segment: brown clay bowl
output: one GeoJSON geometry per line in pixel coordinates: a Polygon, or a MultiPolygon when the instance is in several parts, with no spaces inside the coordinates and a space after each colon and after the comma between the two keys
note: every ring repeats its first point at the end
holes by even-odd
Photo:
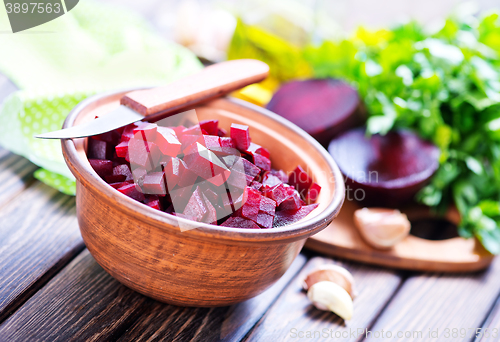
{"type": "MultiPolygon", "coordinates": [[[[228,305],[244,301],[261,293],[271,286],[284,274],[300,251],[308,237],[322,230],[337,216],[344,199],[344,185],[340,171],[331,157],[317,142],[301,129],[272,112],[240,100],[221,98],[195,107],[199,119],[218,119],[221,127],[227,130],[232,122],[249,125],[253,141],[266,147],[271,151],[273,167],[290,172],[298,165],[304,167],[322,188],[318,201],[320,205],[303,220],[285,227],[270,229],[238,229],[191,222],[148,207],[120,193],[104,182],[90,166],[85,153],[86,139],[63,140],[62,146],[65,159],[77,182],[76,206],[79,225],[85,244],[98,263],[111,275],[126,286],[154,299],[175,305],[208,307],[228,305]],[[181,232],[177,220],[183,220],[183,225],[196,224],[197,228],[181,232]]],[[[117,92],[92,97],[79,104],[66,119],[65,128],[93,119],[97,115],[103,115],[118,106],[120,97],[127,92],[117,92]]]]}

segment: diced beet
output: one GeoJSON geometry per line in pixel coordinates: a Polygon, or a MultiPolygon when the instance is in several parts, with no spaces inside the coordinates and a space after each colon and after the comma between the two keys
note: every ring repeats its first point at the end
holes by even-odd
{"type": "Polygon", "coordinates": [[[118,130],[119,129],[107,132],[97,135],[91,137],[91,139],[93,139],[103,141],[108,143],[112,145],[117,145],[120,141],[121,135],[118,131],[118,130]]]}
{"type": "Polygon", "coordinates": [[[157,210],[161,210],[161,205],[158,196],[146,196],[144,203],[148,206],[152,208],[157,210]]]}
{"type": "MultiPolygon", "coordinates": [[[[213,205],[218,203],[219,197],[218,192],[213,190],[212,187],[211,183],[205,182],[204,182],[199,185],[200,192],[201,191],[207,199],[213,205]]],[[[225,188],[221,189],[225,194],[225,188]]]]}
{"type": "Polygon", "coordinates": [[[221,147],[227,147],[236,148],[236,145],[234,141],[231,137],[220,137],[220,143],[221,147]]]}
{"type": "Polygon", "coordinates": [[[270,157],[270,152],[266,149],[259,145],[252,142],[251,142],[249,147],[247,150],[248,154],[249,153],[253,156],[254,154],[258,154],[263,156],[269,159],[270,157]]]}
{"type": "Polygon", "coordinates": [[[291,186],[295,187],[295,188],[301,195],[305,197],[307,193],[307,191],[310,187],[312,185],[313,181],[306,171],[305,172],[301,166],[297,166],[293,172],[289,175],[288,182],[291,186]]]}
{"type": "Polygon", "coordinates": [[[175,131],[167,127],[157,127],[157,136],[155,142],[158,146],[160,150],[163,154],[168,156],[175,157],[181,152],[181,146],[182,146],[175,133],[175,131]]]}
{"type": "Polygon", "coordinates": [[[183,141],[184,139],[184,135],[193,135],[200,136],[202,133],[201,129],[199,125],[194,125],[188,128],[185,128],[183,131],[183,141]]]}
{"type": "Polygon", "coordinates": [[[310,212],[316,208],[320,204],[313,204],[309,205],[303,206],[298,210],[287,210],[277,211],[274,220],[273,227],[280,227],[291,224],[298,221],[307,216],[310,212]]]}
{"type": "Polygon", "coordinates": [[[208,212],[204,201],[202,195],[197,187],[195,191],[192,194],[184,210],[183,214],[190,219],[199,222],[203,219],[208,212]]]}
{"type": "Polygon", "coordinates": [[[275,176],[279,178],[281,182],[286,183],[288,182],[288,175],[282,170],[271,170],[270,173],[275,176]]]}
{"type": "Polygon", "coordinates": [[[247,185],[247,175],[244,173],[238,168],[233,168],[232,170],[231,168],[231,173],[227,180],[227,184],[233,187],[241,189],[245,189],[247,185]]]}
{"type": "Polygon", "coordinates": [[[265,171],[270,171],[271,169],[271,163],[270,159],[262,155],[256,154],[255,154],[253,158],[255,165],[256,166],[265,171]]]}
{"type": "Polygon", "coordinates": [[[207,210],[207,212],[204,218],[203,217],[203,222],[204,222],[211,224],[216,224],[217,222],[217,212],[212,203],[205,195],[206,194],[202,194],[203,199],[207,210]]]}
{"type": "Polygon", "coordinates": [[[362,123],[364,119],[363,111],[360,105],[360,98],[356,90],[347,83],[332,79],[308,79],[310,80],[293,81],[282,85],[275,94],[267,106],[268,109],[286,118],[303,129],[325,146],[336,135],[362,123]]]}
{"type": "Polygon", "coordinates": [[[241,228],[258,229],[260,228],[256,223],[251,220],[246,219],[239,217],[231,217],[221,224],[221,226],[237,228],[241,228]]]}
{"type": "Polygon", "coordinates": [[[259,207],[259,211],[260,211],[272,216],[275,216],[276,204],[276,202],[268,197],[262,196],[259,207]]]}
{"type": "Polygon", "coordinates": [[[210,150],[221,151],[221,146],[220,139],[218,136],[214,135],[201,135],[203,136],[199,139],[200,143],[203,142],[202,145],[203,145],[208,149],[210,150]]]}
{"type": "Polygon", "coordinates": [[[185,151],[192,147],[196,142],[202,142],[198,140],[201,138],[201,135],[197,135],[185,134],[182,137],[182,144],[181,149],[185,154],[185,151]]]}
{"type": "Polygon", "coordinates": [[[156,144],[138,139],[133,138],[129,142],[129,151],[128,155],[129,159],[128,161],[134,166],[139,166],[147,170],[151,170],[155,169],[158,164],[161,152],[156,144]]]}
{"type": "Polygon", "coordinates": [[[117,189],[117,190],[125,195],[134,199],[141,202],[145,200],[144,194],[142,192],[138,191],[135,184],[127,184],[117,189]]]}
{"type": "Polygon", "coordinates": [[[157,125],[153,123],[144,122],[140,122],[138,127],[137,127],[133,129],[134,137],[138,138],[138,133],[139,133],[143,140],[146,141],[151,142],[155,142],[157,137],[157,125]]]}
{"type": "Polygon", "coordinates": [[[255,181],[251,181],[253,182],[250,184],[250,188],[251,187],[255,189],[260,191],[263,185],[260,183],[255,181]]]}
{"type": "Polygon", "coordinates": [[[191,185],[186,187],[178,188],[173,190],[169,192],[172,202],[174,208],[176,212],[183,212],[186,206],[192,195],[192,189],[191,185]]]}
{"type": "Polygon", "coordinates": [[[273,226],[274,220],[274,216],[269,215],[264,212],[259,212],[257,216],[257,218],[256,222],[260,227],[265,228],[272,228],[273,226]]]}
{"type": "Polygon", "coordinates": [[[113,173],[112,171],[113,176],[121,175],[124,176],[126,181],[133,180],[133,176],[129,167],[129,166],[125,164],[121,164],[114,167],[113,168],[113,173]]]}
{"type": "Polygon", "coordinates": [[[218,133],[218,120],[204,120],[206,121],[201,121],[199,124],[201,129],[203,129],[210,135],[217,135],[218,133]]]}
{"type": "Polygon", "coordinates": [[[221,128],[218,128],[218,130],[217,135],[221,137],[223,137],[227,135],[227,131],[221,128]]]}
{"type": "Polygon", "coordinates": [[[183,160],[180,160],[179,169],[180,177],[177,184],[180,187],[186,187],[192,185],[196,182],[198,175],[191,171],[183,160]]]}
{"type": "Polygon", "coordinates": [[[144,176],[148,173],[146,169],[140,167],[136,167],[131,170],[131,171],[133,175],[134,181],[138,181],[144,178],[144,176]]]}
{"type": "Polygon", "coordinates": [[[245,190],[247,194],[247,199],[241,208],[242,208],[242,216],[246,218],[251,220],[256,221],[258,212],[260,207],[261,195],[259,191],[249,187],[248,186],[245,190]]]}
{"type": "Polygon", "coordinates": [[[178,183],[181,176],[181,167],[184,168],[184,165],[181,166],[182,162],[179,158],[175,157],[170,159],[167,163],[162,163],[162,169],[164,173],[166,180],[167,185],[169,190],[173,189],[178,183]]]}
{"type": "Polygon", "coordinates": [[[252,179],[259,175],[261,170],[256,166],[247,160],[243,158],[241,158],[245,174],[246,174],[252,177],[252,179]]]}
{"type": "Polygon", "coordinates": [[[142,189],[145,194],[165,195],[167,191],[166,190],[165,181],[163,172],[150,172],[144,176],[142,183],[142,189]]]}
{"type": "Polygon", "coordinates": [[[302,202],[298,193],[299,192],[294,192],[291,196],[287,197],[279,206],[278,210],[296,210],[301,208],[302,204],[302,202]]]}
{"type": "Polygon", "coordinates": [[[121,158],[127,158],[128,152],[128,141],[122,141],[115,147],[116,155],[121,158]]]}
{"type": "Polygon", "coordinates": [[[268,197],[272,199],[276,202],[278,206],[289,197],[289,195],[286,188],[282,183],[279,184],[274,186],[275,187],[264,186],[264,190],[263,192],[264,196],[268,197]]]}
{"type": "Polygon", "coordinates": [[[226,168],[225,164],[220,161],[216,155],[205,147],[198,143],[195,144],[185,152],[184,160],[189,169],[200,177],[213,183],[214,185],[219,186],[223,184],[226,179],[231,175],[231,171],[226,168]]]}
{"type": "Polygon", "coordinates": [[[100,177],[104,178],[107,176],[111,176],[112,174],[113,167],[111,166],[113,165],[112,161],[108,160],[94,159],[89,159],[89,162],[92,167],[100,177]]]}
{"type": "Polygon", "coordinates": [[[249,133],[249,127],[245,125],[242,125],[233,123],[231,126],[230,131],[231,138],[233,139],[236,145],[236,147],[242,151],[246,151],[249,147],[251,141],[249,133]]]}
{"type": "Polygon", "coordinates": [[[309,189],[306,196],[305,197],[306,202],[309,204],[314,203],[317,199],[321,190],[321,188],[317,183],[313,183],[309,189]]]}
{"type": "Polygon", "coordinates": [[[123,175],[111,175],[109,176],[105,176],[105,179],[107,183],[115,183],[124,182],[126,179],[127,178],[123,175]]]}
{"type": "Polygon", "coordinates": [[[112,159],[114,151],[112,150],[114,149],[112,145],[104,141],[89,138],[88,141],[87,157],[90,159],[95,159],[108,160],[112,159]]]}
{"type": "Polygon", "coordinates": [[[134,137],[134,130],[137,126],[135,124],[131,124],[131,125],[126,126],[123,131],[120,141],[121,142],[128,141],[134,137]]]}
{"type": "Polygon", "coordinates": [[[264,177],[263,175],[262,185],[266,185],[271,187],[279,184],[283,182],[276,176],[270,173],[265,173],[264,177]]]}
{"type": "Polygon", "coordinates": [[[117,189],[126,185],[131,184],[132,184],[131,182],[127,181],[123,182],[111,183],[109,185],[116,189],[117,189]]]}

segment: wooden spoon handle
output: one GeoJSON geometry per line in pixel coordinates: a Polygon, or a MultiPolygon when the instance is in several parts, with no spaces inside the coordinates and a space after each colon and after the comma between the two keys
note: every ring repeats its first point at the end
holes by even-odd
{"type": "Polygon", "coordinates": [[[127,106],[141,114],[147,117],[154,115],[167,113],[205,101],[209,99],[224,95],[250,84],[264,80],[267,76],[269,72],[269,68],[267,64],[258,60],[246,59],[240,59],[223,62],[212,65],[205,68],[196,74],[190,76],[173,82],[166,86],[143,90],[134,91],[126,94],[121,99],[121,104],[127,106]]]}

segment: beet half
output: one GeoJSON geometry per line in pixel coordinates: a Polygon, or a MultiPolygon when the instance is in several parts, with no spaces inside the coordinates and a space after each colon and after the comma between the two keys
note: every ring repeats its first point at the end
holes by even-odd
{"type": "Polygon", "coordinates": [[[399,207],[414,199],[417,192],[423,188],[438,168],[440,152],[439,148],[429,142],[423,140],[412,132],[405,130],[390,132],[386,135],[374,135],[370,137],[366,137],[364,128],[357,128],[347,132],[332,140],[329,146],[329,150],[344,175],[348,191],[347,196],[361,202],[366,205],[376,206],[399,207]]]}
{"type": "Polygon", "coordinates": [[[341,133],[364,122],[364,113],[360,104],[360,98],[356,90],[345,82],[333,79],[311,79],[300,81],[294,81],[282,85],[274,95],[267,106],[268,109],[284,117],[303,129],[317,140],[325,147],[332,138],[341,133]]]}

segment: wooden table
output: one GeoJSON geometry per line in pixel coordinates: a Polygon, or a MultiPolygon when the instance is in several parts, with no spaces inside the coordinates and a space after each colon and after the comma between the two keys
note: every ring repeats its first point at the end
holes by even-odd
{"type": "MultiPolygon", "coordinates": [[[[249,301],[229,307],[211,308],[181,308],[160,303],[136,293],[117,282],[98,265],[85,247],[79,232],[75,212],[75,200],[35,180],[32,175],[36,167],[25,159],[0,149],[0,341],[270,341],[299,340],[364,341],[369,330],[369,340],[386,340],[390,332],[393,341],[499,341],[500,337],[480,338],[470,337],[476,329],[500,329],[500,259],[496,259],[488,270],[474,274],[457,274],[453,275],[410,273],[380,268],[329,258],[307,251],[299,255],[292,266],[279,282],[263,294],[249,301]],[[301,282],[307,272],[317,265],[333,262],[342,264],[352,272],[356,280],[359,294],[355,301],[354,318],[346,324],[334,314],[317,310],[311,305],[301,287],[301,282]],[[467,336],[454,335],[452,329],[465,329],[467,336]],[[429,338],[429,331],[440,333],[438,338],[429,338]]],[[[4,77],[0,76],[0,100],[16,88],[4,77]]]]}

